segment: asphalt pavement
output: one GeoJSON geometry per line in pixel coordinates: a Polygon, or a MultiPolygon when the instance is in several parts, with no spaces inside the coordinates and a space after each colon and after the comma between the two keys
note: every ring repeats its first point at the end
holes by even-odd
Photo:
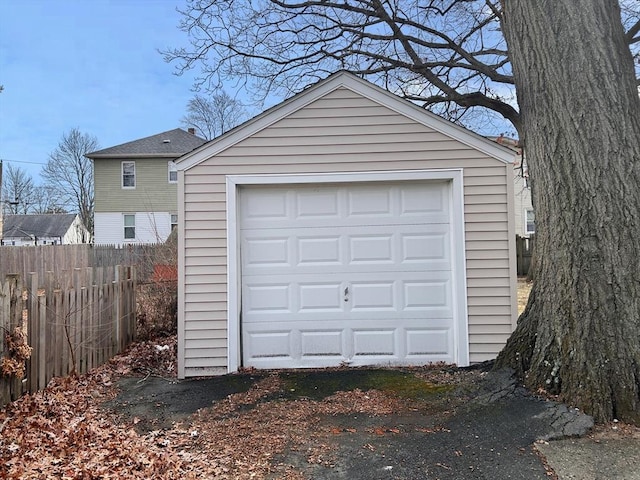
{"type": "MultiPolygon", "coordinates": [[[[592,418],[576,409],[534,396],[520,386],[508,371],[488,373],[465,404],[452,397],[452,409],[447,409],[446,399],[442,400],[438,411],[419,411],[386,416],[354,415],[334,415],[321,419],[329,426],[348,433],[330,438],[331,464],[315,464],[308,461],[306,452],[291,448],[274,460],[294,466],[308,478],[316,480],[375,480],[379,479],[478,480],[522,479],[527,480],[556,478],[563,480],[640,480],[640,438],[597,439],[587,435],[593,425],[592,418]],[[394,434],[374,435],[370,433],[382,426],[394,434]]],[[[138,426],[149,428],[170,428],[174,420],[187,421],[190,414],[219,400],[231,393],[245,391],[261,376],[254,373],[170,382],[152,377],[145,379],[125,379],[121,381],[121,393],[109,407],[140,419],[138,426]]],[[[352,382],[355,371],[361,383],[366,372],[350,369],[310,372],[303,379],[314,389],[329,377],[340,389],[352,382]]],[[[289,401],[284,394],[277,401],[289,401]]]]}

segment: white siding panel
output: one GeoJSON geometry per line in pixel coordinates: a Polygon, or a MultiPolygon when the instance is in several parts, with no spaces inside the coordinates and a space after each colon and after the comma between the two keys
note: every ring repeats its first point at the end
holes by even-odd
{"type": "Polygon", "coordinates": [[[135,212],[135,240],[124,239],[124,226],[123,213],[119,212],[110,212],[108,213],[95,213],[94,221],[95,225],[95,238],[94,242],[97,244],[115,244],[119,245],[129,243],[155,243],[164,242],[169,235],[171,230],[170,217],[170,212],[135,212]]]}
{"type": "MultiPolygon", "coordinates": [[[[225,175],[321,173],[457,168],[464,168],[465,242],[467,257],[468,316],[470,329],[470,360],[477,363],[494,357],[502,347],[512,327],[510,303],[513,294],[507,233],[509,229],[508,207],[509,195],[505,182],[513,178],[512,167],[449,138],[372,101],[345,89],[337,89],[322,99],[283,119],[184,172],[185,239],[186,257],[180,260],[184,262],[186,297],[183,314],[187,331],[196,331],[206,339],[226,331],[226,299],[221,297],[225,291],[226,257],[222,256],[221,240],[226,239],[226,221],[219,215],[226,210],[225,175]]],[[[186,341],[184,371],[186,376],[199,375],[204,370],[227,366],[227,348],[202,349],[186,341]]]]}
{"type": "Polygon", "coordinates": [[[123,222],[122,213],[117,212],[103,213],[96,212],[94,215],[94,244],[121,244],[123,241],[123,222]]]}
{"type": "Polygon", "coordinates": [[[170,212],[136,212],[136,243],[157,243],[164,242],[171,232],[170,219],[170,212]]]}

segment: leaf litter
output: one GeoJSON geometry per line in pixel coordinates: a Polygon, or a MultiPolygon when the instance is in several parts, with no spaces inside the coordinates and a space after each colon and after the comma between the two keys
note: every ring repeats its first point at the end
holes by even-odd
{"type": "MultiPolygon", "coordinates": [[[[285,387],[277,372],[265,373],[247,392],[233,394],[207,408],[201,409],[182,422],[173,424],[173,428],[142,433],[136,431],[137,417],[126,421],[100,406],[117,395],[117,380],[123,376],[156,376],[176,380],[176,338],[168,337],[134,344],[106,364],[80,377],[54,378],[44,391],[24,396],[0,410],[0,478],[14,479],[47,478],[76,479],[194,479],[198,478],[247,479],[279,478],[287,480],[301,480],[306,478],[300,470],[279,460],[285,451],[296,451],[310,463],[333,467],[334,436],[356,434],[356,429],[339,427],[322,419],[354,414],[381,418],[380,425],[367,430],[370,436],[396,435],[402,431],[394,425],[384,425],[383,416],[425,409],[425,403],[387,391],[355,389],[337,392],[320,400],[303,397],[285,400],[277,396],[285,387]]],[[[481,373],[437,367],[411,368],[411,374],[435,384],[464,383],[481,373]]],[[[435,427],[423,430],[427,433],[439,430],[435,427]]]]}

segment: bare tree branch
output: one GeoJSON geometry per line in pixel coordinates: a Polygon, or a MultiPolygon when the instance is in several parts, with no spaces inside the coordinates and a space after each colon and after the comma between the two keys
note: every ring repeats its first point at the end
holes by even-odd
{"type": "Polygon", "coordinates": [[[100,148],[98,142],[95,137],[85,133],[81,133],[79,129],[75,128],[64,134],[57,148],[50,154],[48,162],[43,168],[41,174],[46,186],[57,193],[58,205],[79,213],[81,219],[89,231],[93,234],[94,187],[93,178],[93,164],[85,155],[100,148]]]}
{"type": "Polygon", "coordinates": [[[196,95],[187,103],[187,114],[181,119],[184,126],[195,128],[203,138],[212,139],[222,134],[241,123],[247,116],[247,112],[241,103],[223,91],[208,98],[201,95],[196,95]]]}
{"type": "Polygon", "coordinates": [[[1,206],[6,214],[26,214],[31,213],[31,208],[36,187],[31,176],[26,171],[19,167],[14,167],[10,162],[3,177],[2,192],[2,198],[4,201],[1,206]]]}
{"type": "Polygon", "coordinates": [[[221,0],[214,2],[202,0],[188,0],[180,27],[188,35],[191,47],[163,51],[166,60],[176,62],[178,74],[198,67],[200,71],[196,86],[214,92],[230,79],[254,94],[254,101],[263,101],[269,94],[290,95],[338,70],[347,70],[397,92],[406,91],[407,97],[440,114],[457,113],[451,118],[460,121],[459,113],[475,106],[486,107],[500,114],[518,126],[519,114],[513,99],[513,81],[505,43],[500,31],[501,10],[497,3],[486,0],[433,0],[423,3],[412,0],[307,0],[299,1],[277,0],[221,0]],[[446,102],[454,102],[461,109],[448,109],[446,102]],[[415,91],[408,92],[408,81],[415,91]]]}

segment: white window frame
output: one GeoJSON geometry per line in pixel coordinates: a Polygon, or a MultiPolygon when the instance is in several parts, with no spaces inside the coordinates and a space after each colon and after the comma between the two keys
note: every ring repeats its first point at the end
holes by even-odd
{"type": "Polygon", "coordinates": [[[172,184],[176,184],[178,180],[177,166],[174,161],[169,161],[168,164],[168,183],[172,184]],[[175,179],[172,179],[172,173],[175,174],[175,179]]]}
{"type": "Polygon", "coordinates": [[[178,214],[170,214],[170,231],[172,232],[178,225],[178,214]],[[175,221],[174,223],[174,219],[175,217],[175,221]]]}
{"type": "Polygon", "coordinates": [[[534,235],[535,233],[535,213],[533,209],[528,208],[524,210],[524,233],[527,235],[534,235]],[[533,230],[529,230],[529,213],[530,213],[534,216],[533,223],[534,227],[533,230]]]}
{"type": "Polygon", "coordinates": [[[136,214],[123,214],[123,238],[125,242],[132,242],[136,240],[136,214]],[[127,233],[126,233],[128,228],[133,230],[133,237],[127,237],[127,233]],[[127,218],[133,218],[133,225],[127,225],[126,222],[127,218]]]}
{"type": "Polygon", "coordinates": [[[121,164],[121,188],[124,189],[135,189],[136,187],[137,182],[136,167],[135,161],[122,161],[121,164]],[[125,185],[125,174],[124,170],[125,168],[125,164],[132,164],[133,166],[133,185],[125,185]]]}

